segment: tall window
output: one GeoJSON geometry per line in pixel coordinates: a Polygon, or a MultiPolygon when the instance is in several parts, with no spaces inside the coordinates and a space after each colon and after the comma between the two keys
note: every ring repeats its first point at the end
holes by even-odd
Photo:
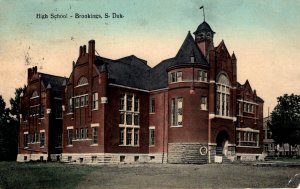
{"type": "Polygon", "coordinates": [[[98,110],[98,93],[93,93],[92,100],[92,110],[98,110]]]}
{"type": "Polygon", "coordinates": [[[92,142],[93,144],[97,144],[98,142],[98,127],[93,127],[92,130],[92,142]]]}
{"type": "Polygon", "coordinates": [[[62,118],[62,104],[61,100],[56,99],[55,102],[56,100],[55,106],[55,110],[54,108],[55,114],[55,118],[62,118]]]}
{"type": "Polygon", "coordinates": [[[207,110],[207,97],[201,97],[201,110],[207,110]]]}
{"type": "Polygon", "coordinates": [[[155,98],[151,98],[150,101],[150,113],[154,113],[155,111],[155,98]]]}
{"type": "Polygon", "coordinates": [[[218,115],[225,116],[229,116],[229,112],[230,94],[230,84],[228,78],[223,74],[221,74],[218,79],[217,82],[217,87],[216,104],[216,114],[218,115]]]}
{"type": "Polygon", "coordinates": [[[68,145],[72,145],[73,143],[72,144],[73,140],[73,129],[68,129],[67,132],[67,143],[68,145]]]}
{"type": "Polygon", "coordinates": [[[171,103],[171,126],[182,126],[183,114],[183,98],[172,98],[171,103]]]}
{"type": "Polygon", "coordinates": [[[153,145],[151,146],[155,145],[155,129],[154,128],[150,128],[149,131],[149,145],[153,145]]]}
{"type": "Polygon", "coordinates": [[[78,81],[78,85],[76,86],[81,86],[89,84],[88,83],[88,81],[86,77],[81,77],[78,81]]]}
{"type": "Polygon", "coordinates": [[[198,73],[198,81],[202,81],[206,82],[207,80],[207,72],[204,70],[199,70],[198,73]]]}
{"type": "Polygon", "coordinates": [[[70,113],[73,112],[73,98],[71,98],[73,97],[69,98],[69,104],[68,108],[70,113]]]}
{"type": "Polygon", "coordinates": [[[139,105],[140,103],[139,99],[136,95],[128,94],[122,94],[120,98],[120,119],[119,123],[120,131],[120,145],[135,146],[139,145],[139,140],[140,116],[139,105]]]}
{"type": "Polygon", "coordinates": [[[45,143],[45,132],[40,132],[40,147],[44,147],[45,143]]]}
{"type": "Polygon", "coordinates": [[[28,142],[29,144],[28,138],[28,134],[24,134],[23,137],[24,135],[24,147],[28,147],[28,142]]]}

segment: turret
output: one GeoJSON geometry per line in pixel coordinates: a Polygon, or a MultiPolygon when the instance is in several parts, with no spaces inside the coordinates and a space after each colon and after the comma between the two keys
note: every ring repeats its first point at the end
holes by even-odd
{"type": "Polygon", "coordinates": [[[213,44],[213,37],[215,33],[211,28],[208,23],[206,23],[205,21],[200,24],[195,32],[194,31],[195,39],[196,43],[198,47],[204,56],[207,58],[210,50],[214,47],[213,44]]]}

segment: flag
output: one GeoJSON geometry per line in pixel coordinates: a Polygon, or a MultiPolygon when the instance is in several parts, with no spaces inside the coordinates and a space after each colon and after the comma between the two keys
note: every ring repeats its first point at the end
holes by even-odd
{"type": "Polygon", "coordinates": [[[204,8],[205,7],[201,6],[200,9],[204,8]]]}

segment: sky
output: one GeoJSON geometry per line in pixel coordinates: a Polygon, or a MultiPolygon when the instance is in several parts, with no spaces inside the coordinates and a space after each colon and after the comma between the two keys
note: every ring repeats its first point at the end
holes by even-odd
{"type": "Polygon", "coordinates": [[[7,104],[14,95],[15,88],[23,86],[27,81],[27,68],[38,65],[38,71],[51,74],[68,77],[71,72],[72,62],[77,60],[80,45],[88,44],[89,40],[94,39],[96,43],[96,51],[102,56],[112,59],[116,59],[133,54],[140,58],[148,61],[148,65],[152,67],[156,65],[161,61],[175,56],[189,31],[194,32],[203,19],[202,11],[198,8],[204,5],[206,21],[216,33],[214,37],[214,45],[217,46],[223,39],[230,54],[234,52],[237,58],[237,77],[239,82],[244,84],[247,78],[253,89],[257,89],[257,94],[265,100],[264,111],[264,116],[268,116],[268,110],[272,111],[277,103],[277,97],[287,93],[299,94],[300,90],[300,8],[300,0],[230,0],[226,1],[212,0],[116,0],[112,1],[106,0],[91,1],[85,0],[29,0],[25,1],[17,0],[0,0],[0,92],[7,104]],[[92,14],[102,15],[102,19],[75,18],[76,13],[81,15],[92,14]],[[50,14],[67,15],[67,18],[53,19],[50,14]],[[48,14],[48,19],[38,19],[36,14],[48,14]],[[113,13],[124,16],[121,18],[112,18],[113,13]],[[105,13],[109,14],[110,18],[105,18],[105,13]]]}

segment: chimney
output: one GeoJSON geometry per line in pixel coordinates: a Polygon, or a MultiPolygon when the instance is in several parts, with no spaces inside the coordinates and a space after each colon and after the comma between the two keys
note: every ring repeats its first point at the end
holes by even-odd
{"type": "Polygon", "coordinates": [[[80,46],[79,51],[79,57],[81,57],[83,51],[82,46],[80,46]]]}
{"type": "Polygon", "coordinates": [[[95,40],[90,40],[89,42],[89,46],[88,49],[89,47],[88,51],[89,55],[95,55],[95,40]]]}
{"type": "Polygon", "coordinates": [[[30,80],[33,74],[33,72],[32,68],[28,68],[28,80],[30,80]]]}
{"type": "Polygon", "coordinates": [[[86,45],[84,45],[83,48],[83,52],[82,52],[84,56],[86,53],[86,45]]]}

